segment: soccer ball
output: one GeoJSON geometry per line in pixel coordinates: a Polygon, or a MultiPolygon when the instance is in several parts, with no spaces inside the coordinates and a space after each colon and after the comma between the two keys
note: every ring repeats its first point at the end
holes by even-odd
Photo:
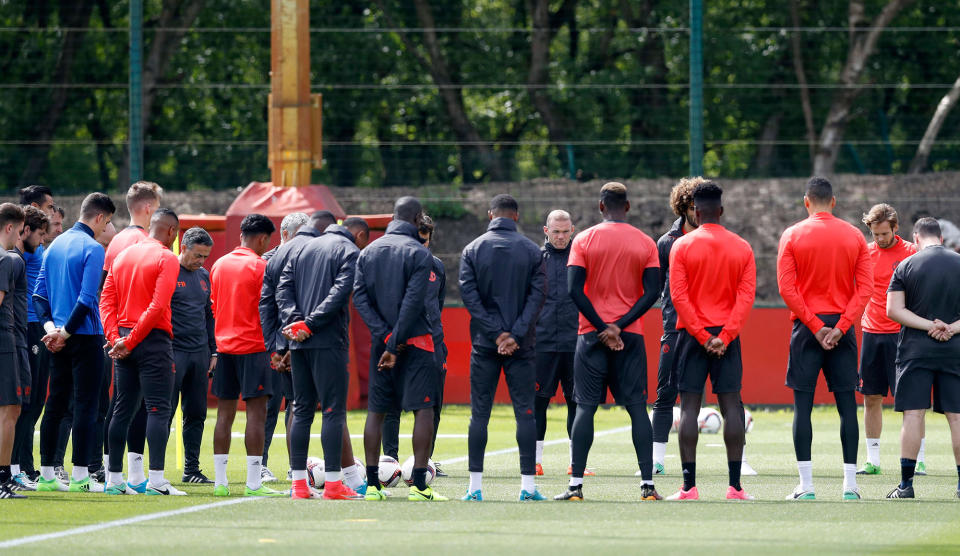
{"type": "Polygon", "coordinates": [[[720,412],[713,408],[706,407],[702,408],[698,416],[698,424],[700,433],[715,434],[721,430],[723,420],[720,412]]]}
{"type": "MultiPolygon", "coordinates": [[[[404,463],[401,468],[403,481],[409,486],[413,486],[413,477],[412,477],[414,462],[414,456],[410,456],[404,463]]],[[[428,459],[427,469],[426,484],[431,484],[436,475],[436,470],[432,460],[428,459]]]]}
{"type": "Polygon", "coordinates": [[[402,472],[398,461],[390,456],[386,455],[382,455],[379,460],[379,465],[378,476],[381,483],[384,487],[393,487],[397,485],[401,479],[402,472]]]}
{"type": "Polygon", "coordinates": [[[325,484],[324,465],[324,460],[319,458],[311,457],[307,457],[307,468],[308,482],[309,486],[315,489],[323,489],[325,484]]]}
{"type": "Polygon", "coordinates": [[[671,425],[670,432],[674,433],[678,432],[680,424],[681,415],[681,411],[679,407],[675,406],[673,408],[673,420],[671,425]]]}
{"type": "Polygon", "coordinates": [[[754,421],[751,412],[744,407],[744,416],[745,432],[751,432],[754,424],[754,421]]]}

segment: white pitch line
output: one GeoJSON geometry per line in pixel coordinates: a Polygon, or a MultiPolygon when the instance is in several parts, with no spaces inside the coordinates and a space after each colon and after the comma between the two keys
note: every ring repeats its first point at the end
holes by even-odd
{"type": "MultiPolygon", "coordinates": [[[[625,426],[594,433],[594,438],[615,434],[631,430],[631,426],[625,426]]],[[[514,447],[490,452],[485,452],[485,457],[501,455],[517,452],[519,451],[517,447],[514,447]]],[[[442,465],[450,465],[467,461],[469,460],[469,456],[463,456],[439,462],[442,465]]],[[[562,438],[544,442],[544,447],[549,446],[568,443],[569,439],[562,438]]]]}

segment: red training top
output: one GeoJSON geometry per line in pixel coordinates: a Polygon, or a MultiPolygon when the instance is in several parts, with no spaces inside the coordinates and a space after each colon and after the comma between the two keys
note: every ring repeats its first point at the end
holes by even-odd
{"type": "Polygon", "coordinates": [[[900,333],[900,324],[888,318],[886,312],[886,306],[887,290],[890,284],[893,273],[901,261],[916,253],[917,249],[915,245],[896,236],[894,245],[886,249],[878,247],[875,242],[869,243],[867,247],[873,264],[873,294],[863,314],[861,323],[864,331],[877,334],[884,333],[900,333]]]}
{"type": "MultiPolygon", "coordinates": [[[[642,273],[648,268],[659,268],[658,252],[655,243],[648,235],[631,225],[623,222],[605,221],[586,230],[574,238],[567,265],[585,268],[587,273],[584,291],[600,318],[606,323],[613,323],[626,314],[643,295],[642,273]]],[[[638,334],[643,334],[642,316],[628,326],[622,331],[638,334]]],[[[583,334],[596,330],[581,313],[578,334],[583,334]]]]}
{"type": "Polygon", "coordinates": [[[844,334],[860,315],[872,295],[873,285],[873,267],[864,237],[857,228],[827,212],[819,212],[786,229],[780,239],[777,260],[777,280],[780,293],[791,312],[791,319],[798,319],[815,333],[825,325],[817,314],[841,314],[836,327],[844,334]]]}
{"type": "Polygon", "coordinates": [[[138,226],[132,225],[117,233],[110,242],[106,250],[103,270],[108,272],[113,262],[120,253],[129,246],[136,244],[148,237],[147,231],[138,226]]]}
{"type": "Polygon", "coordinates": [[[125,249],[115,259],[105,281],[100,302],[100,309],[106,337],[112,344],[120,338],[119,327],[130,328],[130,334],[123,339],[125,346],[132,351],[152,329],[161,329],[173,337],[171,319],[171,299],[175,289],[180,266],[177,257],[157,240],[149,237],[125,249]]]}
{"type": "Polygon", "coordinates": [[[240,246],[215,262],[211,270],[211,299],[215,322],[215,335],[218,352],[237,355],[264,352],[265,346],[258,307],[265,269],[267,263],[250,248],[240,246]]]}
{"type": "Polygon", "coordinates": [[[756,268],[753,252],[749,243],[736,234],[727,230],[719,224],[703,224],[695,230],[677,239],[670,252],[670,295],[678,316],[676,329],[684,329],[703,345],[710,339],[711,333],[705,328],[723,326],[718,336],[726,346],[737,338],[754,301],[756,289],[756,268]]]}

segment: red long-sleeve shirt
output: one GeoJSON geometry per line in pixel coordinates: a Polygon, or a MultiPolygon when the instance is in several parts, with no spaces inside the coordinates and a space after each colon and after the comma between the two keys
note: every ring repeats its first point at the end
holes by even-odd
{"type": "Polygon", "coordinates": [[[684,329],[703,345],[712,336],[707,327],[723,327],[718,336],[727,345],[738,337],[755,298],[756,286],[756,267],[752,249],[748,242],[718,224],[705,224],[676,240],[670,252],[670,295],[678,316],[677,329],[684,329]]]}
{"type": "Polygon", "coordinates": [[[109,271],[113,262],[120,253],[128,247],[138,243],[148,237],[148,232],[141,227],[135,225],[131,225],[119,232],[115,236],[110,242],[105,252],[104,264],[103,271],[109,271]]]}
{"type": "Polygon", "coordinates": [[[863,234],[854,226],[825,212],[819,212],[786,229],[780,239],[777,260],[777,280],[780,293],[791,312],[791,319],[798,319],[814,333],[825,325],[817,314],[841,314],[836,327],[845,333],[860,316],[873,292],[873,266],[863,234]]]}
{"type": "Polygon", "coordinates": [[[913,244],[897,237],[894,244],[888,248],[881,248],[874,242],[868,243],[868,249],[873,266],[873,276],[874,280],[873,293],[869,302],[864,311],[861,324],[864,331],[872,333],[898,333],[901,328],[900,324],[888,318],[886,312],[886,305],[887,291],[894,272],[901,261],[916,253],[918,248],[913,244]]]}
{"type": "Polygon", "coordinates": [[[259,311],[259,304],[264,274],[267,263],[251,249],[241,246],[216,261],[211,270],[211,299],[215,322],[215,335],[218,352],[237,355],[263,352],[266,349],[263,336],[259,311]]]}
{"type": "Polygon", "coordinates": [[[179,263],[177,257],[157,240],[148,237],[133,245],[126,248],[115,258],[108,273],[101,296],[100,309],[106,337],[112,344],[120,338],[119,327],[130,328],[130,333],[124,339],[124,345],[132,351],[151,330],[158,329],[165,331],[172,337],[171,311],[170,305],[179,272],[179,263]]]}

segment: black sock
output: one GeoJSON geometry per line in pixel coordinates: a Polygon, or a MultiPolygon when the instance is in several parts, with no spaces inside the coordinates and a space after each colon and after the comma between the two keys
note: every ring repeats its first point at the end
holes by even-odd
{"type": "Polygon", "coordinates": [[[683,490],[689,490],[696,486],[696,462],[682,462],[683,486],[683,490]]]}
{"type": "Polygon", "coordinates": [[[427,487],[426,478],[427,472],[427,468],[413,468],[413,481],[415,487],[421,490],[425,490],[427,487]]]}
{"type": "Polygon", "coordinates": [[[740,481],[741,473],[742,461],[728,461],[729,485],[737,490],[742,490],[740,481]]]}
{"type": "Polygon", "coordinates": [[[379,466],[366,466],[368,487],[373,487],[380,488],[379,473],[379,466]]]}
{"type": "Polygon", "coordinates": [[[0,467],[0,484],[6,483],[8,481],[12,478],[11,467],[10,465],[4,465],[0,467]]]}
{"type": "Polygon", "coordinates": [[[574,486],[575,485],[570,485],[568,488],[568,490],[573,491],[577,490],[582,489],[582,484],[574,486]]]}
{"type": "Polygon", "coordinates": [[[901,466],[901,479],[900,488],[907,488],[912,486],[914,474],[915,474],[916,460],[914,459],[900,458],[901,466]]]}

